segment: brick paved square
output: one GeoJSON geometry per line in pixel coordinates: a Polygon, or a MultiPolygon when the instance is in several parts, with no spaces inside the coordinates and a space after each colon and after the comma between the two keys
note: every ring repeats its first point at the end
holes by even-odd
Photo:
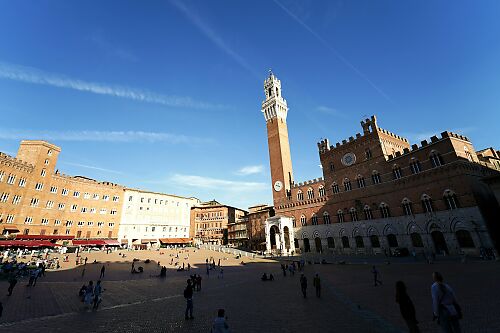
{"type": "MultiPolygon", "coordinates": [[[[444,262],[431,265],[422,263],[394,263],[390,265],[379,265],[383,286],[373,287],[369,264],[327,265],[306,265],[305,274],[309,279],[308,298],[303,299],[300,291],[299,274],[283,277],[278,261],[259,259],[237,259],[232,255],[202,249],[194,253],[192,249],[186,253],[180,253],[180,262],[190,262],[193,267],[191,272],[178,272],[169,265],[174,250],[150,251],[125,252],[127,257],[123,258],[116,253],[106,254],[99,252],[85,253],[88,259],[83,279],[81,275],[83,265],[75,268],[73,259],[58,272],[50,272],[33,287],[26,287],[26,281],[20,281],[11,297],[0,296],[5,309],[0,324],[0,332],[32,332],[34,328],[41,332],[87,331],[100,332],[209,332],[218,308],[225,308],[231,332],[404,332],[406,328],[394,299],[394,282],[399,279],[404,280],[415,305],[422,332],[437,332],[437,325],[432,320],[430,289],[432,271],[439,270],[444,274],[446,281],[452,285],[463,308],[465,317],[462,323],[465,332],[498,332],[500,325],[496,310],[500,304],[495,286],[500,266],[495,262],[475,262],[464,264],[456,262],[444,262]],[[98,278],[103,263],[107,268],[103,283],[105,290],[99,311],[86,311],[76,294],[83,283],[98,278]],[[202,275],[202,290],[194,295],[194,320],[184,321],[185,301],[182,294],[187,278],[194,273],[202,275]],[[218,279],[215,271],[206,276],[205,259],[213,256],[217,264],[220,257],[224,272],[224,279],[218,279]],[[322,280],[322,298],[315,298],[312,283],[314,273],[319,273],[322,280]],[[132,258],[140,259],[136,266],[144,266],[144,274],[130,274],[132,258]],[[154,277],[159,273],[158,260],[169,268],[165,279],[154,277]],[[276,277],[274,282],[263,282],[259,279],[264,272],[271,273],[276,277]],[[151,259],[151,263],[145,264],[144,259],[151,259]],[[188,253],[189,261],[183,259],[188,253]],[[95,258],[99,264],[92,264],[95,258]]],[[[7,290],[7,284],[2,280],[0,289],[7,290]]]]}

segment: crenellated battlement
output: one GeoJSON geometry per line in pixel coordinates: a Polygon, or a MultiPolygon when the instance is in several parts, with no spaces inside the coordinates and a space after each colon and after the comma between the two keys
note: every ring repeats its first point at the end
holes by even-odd
{"type": "Polygon", "coordinates": [[[324,181],[322,177],[318,177],[320,178],[311,179],[313,180],[308,180],[303,182],[295,183],[292,184],[292,188],[299,188],[303,186],[305,186],[312,185],[320,183],[324,181]]]}
{"type": "Polygon", "coordinates": [[[0,164],[22,169],[25,171],[31,172],[34,168],[34,165],[24,161],[1,152],[0,153],[0,164]]]}
{"type": "Polygon", "coordinates": [[[445,139],[452,138],[458,139],[469,142],[471,141],[465,136],[447,131],[441,132],[441,137],[439,138],[435,135],[431,137],[429,141],[427,140],[422,140],[420,145],[416,144],[411,145],[411,149],[406,148],[401,152],[397,151],[396,153],[387,156],[388,160],[391,160],[395,158],[401,157],[419,150],[425,148],[430,145],[436,143],[445,139]]]}
{"type": "Polygon", "coordinates": [[[374,133],[382,133],[393,138],[398,140],[404,143],[409,144],[409,140],[405,138],[382,128],[378,127],[377,123],[377,119],[374,114],[371,118],[367,118],[361,121],[361,126],[363,130],[363,134],[359,133],[356,133],[355,137],[351,136],[347,139],[345,139],[340,142],[338,142],[334,145],[330,145],[329,140],[325,139],[320,140],[317,144],[320,155],[321,154],[331,151],[342,150],[359,139],[363,138],[374,133]]]}

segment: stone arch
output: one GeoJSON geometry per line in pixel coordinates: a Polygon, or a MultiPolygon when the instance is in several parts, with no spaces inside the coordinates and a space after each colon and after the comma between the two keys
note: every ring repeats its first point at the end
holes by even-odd
{"type": "Polygon", "coordinates": [[[347,234],[344,228],[340,229],[339,233],[339,237],[342,237],[347,235],[347,234]]]}
{"type": "Polygon", "coordinates": [[[352,237],[361,236],[361,232],[359,228],[357,227],[353,229],[352,233],[352,237]]]}
{"type": "Polygon", "coordinates": [[[367,235],[370,236],[374,235],[379,236],[380,234],[376,228],[372,226],[370,227],[369,227],[367,231],[367,235]]]}
{"type": "Polygon", "coordinates": [[[313,233],[313,238],[319,238],[317,237],[321,238],[321,236],[318,230],[314,230],[313,233]]]}
{"type": "Polygon", "coordinates": [[[309,238],[308,237],[308,235],[306,231],[302,231],[301,235],[301,239],[309,238]]]}
{"type": "Polygon", "coordinates": [[[389,234],[396,234],[397,229],[396,231],[395,229],[392,225],[388,224],[387,223],[384,227],[383,231],[383,235],[387,236],[389,234]]]}
{"type": "Polygon", "coordinates": [[[412,222],[408,224],[407,229],[407,234],[415,233],[419,233],[419,234],[423,233],[423,230],[414,222],[412,222]]]}
{"type": "Polygon", "coordinates": [[[471,227],[470,223],[464,221],[458,218],[455,217],[451,220],[450,225],[450,232],[455,232],[459,230],[473,231],[473,227],[471,227]]]}

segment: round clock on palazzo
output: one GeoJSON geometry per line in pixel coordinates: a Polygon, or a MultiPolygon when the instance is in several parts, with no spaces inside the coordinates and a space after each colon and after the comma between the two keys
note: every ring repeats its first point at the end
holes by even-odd
{"type": "Polygon", "coordinates": [[[277,192],[281,191],[283,187],[283,183],[280,181],[276,181],[274,184],[274,190],[277,192]]]}
{"type": "Polygon", "coordinates": [[[348,152],[350,153],[346,153],[341,159],[342,164],[343,164],[346,166],[350,166],[354,164],[356,160],[356,157],[354,153],[348,152]]]}

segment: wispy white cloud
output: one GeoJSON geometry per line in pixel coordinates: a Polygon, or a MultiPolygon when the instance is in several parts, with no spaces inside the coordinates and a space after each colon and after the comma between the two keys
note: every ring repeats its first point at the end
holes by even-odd
{"type": "Polygon", "coordinates": [[[122,172],[118,171],[100,167],[82,164],[77,163],[65,162],[61,162],[59,163],[77,167],[100,171],[108,173],[121,174],[125,174],[122,172]]]}
{"type": "Polygon", "coordinates": [[[247,182],[228,180],[195,175],[174,174],[169,180],[179,185],[184,186],[195,188],[211,189],[216,190],[223,192],[251,192],[266,190],[269,186],[267,184],[260,182],[247,182]]]}
{"type": "Polygon", "coordinates": [[[377,85],[371,80],[359,69],[346,58],[334,47],[325,39],[320,35],[300,18],[296,15],[283,4],[277,0],[273,0],[281,9],[295,21],[311,34],[322,44],[327,48],[343,63],[361,78],[364,80],[384,98],[391,103],[395,104],[393,100],[377,85]]]}
{"type": "Polygon", "coordinates": [[[92,42],[100,48],[109,56],[114,58],[118,58],[130,62],[137,62],[138,60],[136,56],[132,52],[110,42],[106,39],[100,34],[94,34],[90,37],[90,41],[92,42]]]}
{"type": "Polygon", "coordinates": [[[337,109],[325,106],[318,106],[317,105],[316,110],[321,113],[338,117],[345,118],[345,115],[339,111],[337,109]]]}
{"type": "Polygon", "coordinates": [[[64,75],[46,72],[35,68],[0,62],[0,78],[30,83],[70,89],[104,95],[128,99],[142,102],[153,103],[173,107],[204,109],[216,109],[227,108],[223,105],[215,104],[194,100],[192,97],[173,96],[158,94],[147,90],[125,87],[94,82],[85,81],[68,77],[64,75]]]}
{"type": "Polygon", "coordinates": [[[249,72],[258,79],[260,79],[262,75],[259,75],[248,63],[244,58],[224,41],[222,37],[199,16],[191,9],[187,7],[185,3],[181,1],[177,0],[171,0],[171,3],[187,17],[189,21],[199,29],[207,38],[224,52],[232,58],[238,64],[249,72]]]}
{"type": "Polygon", "coordinates": [[[237,175],[241,175],[243,176],[255,174],[263,173],[264,169],[264,166],[262,165],[255,165],[251,166],[245,166],[240,169],[236,172],[237,175]]]}
{"type": "Polygon", "coordinates": [[[203,144],[213,142],[213,139],[193,137],[169,133],[157,132],[131,131],[96,131],[92,130],[72,131],[56,131],[34,130],[6,129],[0,129],[0,139],[15,140],[33,139],[55,141],[82,141],[105,142],[146,142],[153,143],[160,142],[174,144],[203,144]]]}

